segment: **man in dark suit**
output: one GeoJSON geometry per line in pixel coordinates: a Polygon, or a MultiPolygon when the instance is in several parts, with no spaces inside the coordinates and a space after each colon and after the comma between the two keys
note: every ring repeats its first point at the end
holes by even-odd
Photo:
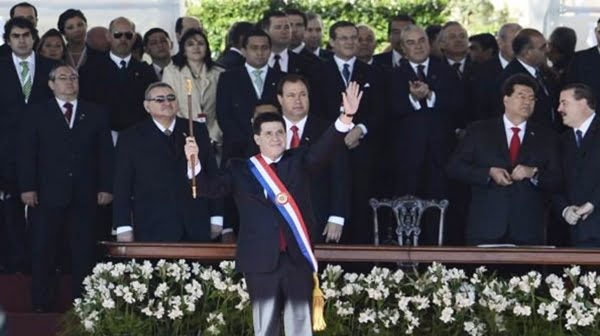
{"type": "Polygon", "coordinates": [[[472,67],[471,60],[469,56],[469,47],[468,34],[465,28],[459,23],[454,21],[450,21],[443,26],[438,37],[440,47],[445,59],[457,74],[458,78],[465,81],[469,76],[472,67]]]}
{"type": "Polygon", "coordinates": [[[447,189],[447,180],[444,168],[454,143],[457,111],[462,105],[462,90],[455,72],[444,61],[430,56],[430,48],[427,36],[423,29],[414,25],[407,25],[402,32],[402,43],[407,61],[393,72],[389,88],[390,92],[391,113],[395,126],[394,135],[391,140],[394,151],[393,162],[397,179],[395,192],[399,195],[409,194],[428,199],[438,199],[446,197],[447,189]]]}
{"type": "Polygon", "coordinates": [[[62,237],[67,236],[71,250],[72,278],[72,298],[80,297],[83,288],[82,283],[94,265],[96,205],[106,205],[112,201],[113,148],[108,123],[108,113],[97,106],[78,99],[78,75],[72,67],[67,65],[58,65],[50,72],[48,83],[56,98],[30,107],[27,111],[20,128],[17,163],[19,186],[22,201],[28,206],[32,224],[32,302],[35,310],[44,311],[51,308],[55,282],[54,275],[62,237]]]}
{"type": "Polygon", "coordinates": [[[151,28],[143,35],[143,42],[144,50],[150,57],[152,61],[151,65],[158,79],[162,79],[163,69],[172,62],[171,57],[172,43],[167,32],[161,28],[151,28]]]}
{"type": "MultiPolygon", "coordinates": [[[[537,30],[527,28],[519,31],[513,42],[513,49],[515,57],[503,71],[499,78],[499,83],[503,83],[508,78],[515,74],[524,74],[529,76],[537,82],[539,89],[536,93],[536,99],[535,108],[531,120],[553,128],[558,131],[562,130],[563,126],[555,109],[555,99],[556,89],[551,85],[551,81],[547,80],[543,67],[546,63],[546,41],[543,35],[537,30]]],[[[496,106],[495,111],[501,111],[503,104],[499,96],[495,98],[496,106]]]]}
{"type": "Polygon", "coordinates": [[[328,60],[333,57],[333,53],[329,50],[321,48],[323,32],[324,27],[322,21],[321,16],[313,12],[307,12],[306,15],[307,19],[305,32],[304,37],[305,48],[323,60],[328,60]]]}
{"type": "MultiPolygon", "coordinates": [[[[32,23],[34,28],[37,28],[38,16],[36,7],[26,2],[21,2],[11,7],[10,12],[10,19],[17,17],[23,18],[28,20],[32,23]]],[[[5,40],[3,45],[0,46],[0,58],[9,57],[12,51],[6,40],[5,40]]],[[[34,49],[40,39],[36,36],[34,40],[34,49]]]]}
{"type": "MultiPolygon", "coordinates": [[[[320,174],[314,174],[311,181],[311,197],[315,218],[315,227],[310,229],[312,235],[311,239],[313,243],[330,242],[328,241],[338,242],[342,233],[342,229],[348,216],[350,193],[349,177],[348,164],[349,166],[347,151],[342,151],[337,154],[320,174]]],[[[328,128],[329,122],[308,113],[309,108],[308,81],[299,75],[291,74],[283,78],[278,84],[278,99],[281,106],[286,129],[286,149],[292,149],[301,146],[308,146],[314,144],[328,128]],[[286,83],[290,83],[284,96],[283,87],[286,83]]]]}
{"type": "Polygon", "coordinates": [[[518,74],[507,79],[503,87],[505,112],[504,117],[475,122],[467,129],[466,134],[446,167],[450,176],[471,185],[472,196],[469,208],[466,233],[466,240],[468,245],[493,244],[539,245],[545,243],[545,215],[547,196],[559,189],[561,178],[557,137],[552,130],[529,120],[534,111],[537,84],[534,79],[524,74],[518,74]]]}
{"type": "Polygon", "coordinates": [[[230,29],[228,35],[227,49],[222,54],[217,61],[221,65],[228,70],[244,66],[245,58],[242,51],[243,40],[245,35],[246,35],[253,29],[254,25],[249,22],[241,21],[239,22],[235,22],[230,29]]]}
{"type": "Polygon", "coordinates": [[[595,29],[597,45],[588,49],[576,52],[567,73],[567,83],[583,83],[591,87],[595,96],[600,98],[600,18],[595,29]]]}
{"type": "Polygon", "coordinates": [[[128,18],[120,17],[110,21],[108,38],[111,46],[109,54],[96,57],[88,62],[80,69],[81,85],[81,98],[106,106],[109,111],[111,129],[115,140],[119,132],[147,118],[147,114],[143,106],[144,92],[149,85],[157,80],[154,70],[148,64],[132,59],[132,49],[135,42],[135,25],[128,18]]]}
{"type": "MultiPolygon", "coordinates": [[[[286,151],[286,137],[285,122],[280,114],[264,113],[256,117],[253,123],[254,139],[261,152],[250,160],[231,160],[224,173],[218,176],[212,176],[204,172],[204,168],[197,167],[200,192],[212,197],[219,197],[232,193],[238,206],[241,220],[236,255],[236,268],[244,274],[252,305],[255,336],[280,336],[280,321],[282,314],[286,335],[312,336],[310,300],[313,282],[311,278],[316,270],[316,262],[310,256],[312,249],[309,242],[299,241],[292,233],[292,227],[298,228],[285,219],[283,207],[289,202],[297,204],[295,212],[306,225],[296,224],[305,230],[313,227],[314,219],[312,215],[310,193],[310,174],[319,170],[338,151],[343,150],[344,133],[352,127],[352,117],[356,112],[361,97],[358,84],[351,83],[343,98],[344,113],[312,146],[303,146],[286,151]],[[250,165],[258,161],[261,167],[274,175],[288,190],[277,194],[260,183],[258,175],[250,165]],[[305,255],[300,251],[301,247],[306,249],[305,255]]],[[[291,92],[302,88],[302,83],[284,82],[282,86],[282,97],[289,97],[291,92]]],[[[188,158],[197,156],[198,148],[192,138],[186,145],[186,154],[188,158]]]]}
{"type": "MultiPolygon", "coordinates": [[[[179,107],[173,90],[167,83],[156,82],[150,85],[146,92],[144,106],[151,117],[139,123],[122,133],[117,144],[115,179],[114,189],[113,222],[116,229],[118,241],[168,241],[207,242],[218,235],[223,227],[221,203],[201,197],[193,198],[191,184],[184,174],[188,168],[183,149],[186,135],[189,131],[187,120],[175,117],[179,107]]],[[[212,151],[206,127],[198,123],[194,123],[194,135],[202,149],[200,157],[204,169],[212,173],[217,169],[215,157],[212,151]]]]}
{"type": "Polygon", "coordinates": [[[230,158],[237,157],[245,157],[252,131],[249,121],[252,117],[255,104],[259,99],[267,101],[276,101],[276,84],[284,74],[269,67],[267,63],[271,52],[271,39],[263,30],[253,30],[244,37],[242,49],[246,57],[245,66],[227,71],[221,74],[218,82],[216,108],[218,121],[223,133],[223,162],[230,158]]]}
{"type": "Polygon", "coordinates": [[[303,41],[308,19],[305,13],[297,9],[287,9],[285,12],[290,23],[291,31],[291,38],[289,46],[289,50],[305,58],[306,61],[313,64],[321,61],[321,58],[310,51],[306,47],[306,45],[303,41]]]}
{"type": "Polygon", "coordinates": [[[34,53],[33,48],[34,42],[37,38],[37,31],[30,20],[19,17],[15,17],[7,22],[4,27],[4,40],[11,50],[9,56],[0,60],[0,98],[3,106],[0,111],[3,122],[0,126],[0,140],[2,160],[1,174],[3,183],[2,189],[4,193],[5,207],[6,242],[8,251],[7,270],[11,271],[22,270],[25,264],[25,239],[24,206],[18,197],[16,159],[17,147],[17,130],[24,111],[27,106],[36,103],[45,101],[53,96],[48,84],[48,74],[52,68],[53,62],[34,53]]]}
{"type": "Polygon", "coordinates": [[[287,73],[293,73],[300,74],[307,76],[311,74],[312,61],[308,59],[288,50],[291,40],[291,28],[289,20],[286,14],[280,11],[269,11],[265,13],[261,22],[263,30],[269,35],[272,43],[271,54],[268,62],[269,66],[277,70],[287,73]]]}
{"type": "Polygon", "coordinates": [[[578,247],[596,248],[600,246],[600,212],[595,211],[600,203],[600,177],[598,173],[600,166],[600,123],[596,115],[597,100],[591,88],[584,84],[570,84],[563,89],[560,95],[558,110],[565,125],[570,128],[561,135],[561,144],[562,164],[564,180],[564,190],[554,195],[555,208],[570,226],[571,245],[578,247]]]}
{"type": "Polygon", "coordinates": [[[499,53],[491,59],[482,64],[473,72],[470,86],[468,90],[471,94],[468,98],[469,104],[467,114],[467,123],[474,121],[487,119],[500,116],[503,111],[495,111],[495,103],[501,93],[499,78],[502,72],[508,65],[513,60],[514,54],[512,47],[512,43],[521,26],[515,23],[506,23],[499,29],[497,38],[499,53]]]}
{"type": "Polygon", "coordinates": [[[388,38],[392,50],[387,52],[381,53],[374,56],[374,62],[389,70],[400,66],[403,56],[403,52],[401,44],[401,32],[404,27],[410,24],[415,24],[414,20],[411,16],[404,14],[398,14],[391,19],[388,24],[388,38]]]}
{"type": "Polygon", "coordinates": [[[355,243],[370,243],[372,232],[365,228],[370,219],[369,197],[373,196],[372,190],[373,184],[371,180],[376,165],[374,151],[378,143],[383,116],[383,90],[379,78],[374,70],[368,65],[356,59],[358,31],[353,23],[345,21],[339,21],[332,25],[329,32],[330,39],[334,52],[334,59],[319,64],[315,71],[319,76],[319,80],[313,83],[311,94],[312,100],[311,113],[322,117],[333,122],[340,110],[339,97],[346,88],[348,83],[352,81],[358,82],[364,93],[355,121],[357,126],[350,131],[344,140],[350,150],[351,192],[351,212],[349,225],[345,225],[344,241],[355,243]]]}

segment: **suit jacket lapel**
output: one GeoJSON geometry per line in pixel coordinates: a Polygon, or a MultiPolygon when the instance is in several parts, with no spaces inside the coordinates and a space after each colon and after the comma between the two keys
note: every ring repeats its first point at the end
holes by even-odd
{"type": "Polygon", "coordinates": [[[268,68],[267,71],[264,84],[262,93],[261,98],[268,97],[275,97],[276,95],[275,93],[277,82],[278,81],[275,74],[275,70],[268,68]]]}
{"type": "Polygon", "coordinates": [[[69,125],[68,125],[64,116],[64,114],[61,107],[60,107],[55,99],[53,99],[50,103],[52,107],[53,112],[52,113],[52,118],[53,122],[56,122],[63,131],[70,131],[69,125]]]}
{"type": "Polygon", "coordinates": [[[78,100],[77,106],[75,110],[73,112],[72,118],[74,118],[73,123],[73,129],[75,129],[84,119],[85,121],[85,114],[84,112],[85,108],[83,105],[81,100],[78,100]]]}
{"type": "MultiPolygon", "coordinates": [[[[599,124],[597,116],[595,116],[590,125],[590,126],[582,140],[582,142],[579,149],[582,155],[583,155],[591,148],[589,148],[593,142],[591,139],[596,136],[599,128],[599,124]]],[[[573,140],[574,138],[574,133],[572,129],[570,129],[570,130],[573,135],[573,140]]]]}
{"type": "Polygon", "coordinates": [[[509,147],[507,142],[505,126],[502,117],[497,120],[497,126],[495,129],[496,135],[493,137],[496,142],[498,148],[498,152],[501,153],[502,160],[505,162],[507,167],[511,167],[511,163],[509,151],[509,147]]]}
{"type": "Polygon", "coordinates": [[[333,85],[334,84],[338,92],[342,92],[345,91],[345,85],[344,80],[341,73],[338,68],[337,64],[334,59],[333,59],[329,61],[329,65],[328,69],[330,73],[330,78],[334,81],[333,85]]]}
{"type": "Polygon", "coordinates": [[[531,123],[527,123],[522,143],[520,147],[519,153],[517,158],[517,162],[520,163],[525,162],[530,152],[530,148],[532,147],[536,140],[535,135],[536,137],[536,130],[535,126],[531,123]]]}
{"type": "Polygon", "coordinates": [[[311,140],[313,137],[314,124],[313,120],[315,120],[309,116],[308,115],[301,138],[300,146],[301,145],[309,145],[311,140]]]}

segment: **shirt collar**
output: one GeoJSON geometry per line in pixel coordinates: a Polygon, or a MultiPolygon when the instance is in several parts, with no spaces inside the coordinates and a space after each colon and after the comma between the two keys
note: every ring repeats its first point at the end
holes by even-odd
{"type": "Polygon", "coordinates": [[[524,68],[534,77],[536,77],[536,74],[537,70],[533,67],[527,64],[518,58],[517,59],[524,68]]]}
{"type": "Polygon", "coordinates": [[[121,62],[123,59],[126,63],[126,66],[127,68],[131,59],[131,54],[124,58],[119,57],[112,53],[112,51],[108,53],[112,61],[120,68],[121,66],[121,62]]]}
{"type": "Polygon", "coordinates": [[[403,57],[399,52],[394,49],[392,51],[392,61],[394,65],[400,65],[400,62],[403,57]]]}
{"type": "Polygon", "coordinates": [[[301,42],[301,44],[295,48],[291,49],[294,53],[299,54],[302,50],[304,48],[305,44],[304,42],[301,42]]]}
{"type": "MultiPolygon", "coordinates": [[[[13,62],[16,64],[20,65],[21,62],[24,61],[28,62],[30,65],[35,63],[35,56],[33,51],[29,56],[24,59],[18,57],[14,52],[10,54],[12,54],[13,62]]],[[[17,68],[20,69],[20,68],[21,67],[17,68]]]]}
{"type": "Polygon", "coordinates": [[[504,58],[501,54],[502,53],[498,53],[499,60],[501,65],[503,69],[507,67],[509,63],[509,61],[504,58]]]}
{"type": "Polygon", "coordinates": [[[314,55],[315,53],[315,55],[320,57],[320,52],[321,48],[319,47],[317,47],[313,53],[314,55]]]}
{"type": "Polygon", "coordinates": [[[154,123],[159,129],[160,131],[164,133],[167,129],[173,133],[176,121],[176,118],[174,118],[168,128],[164,128],[160,123],[153,118],[152,119],[154,123]]]}
{"type": "Polygon", "coordinates": [[[262,154],[260,154],[267,164],[270,165],[272,163],[278,163],[281,159],[283,155],[283,154],[278,157],[277,159],[273,160],[272,160],[261,153],[262,154]]]}
{"type": "Polygon", "coordinates": [[[504,114],[503,117],[503,121],[505,129],[507,132],[511,132],[512,134],[512,128],[514,127],[518,127],[520,130],[520,134],[524,134],[525,128],[526,130],[526,125],[527,121],[524,121],[518,125],[513,125],[511,121],[507,118],[506,114],[504,114]]]}
{"type": "Polygon", "coordinates": [[[415,63],[411,61],[409,61],[410,64],[413,69],[414,69],[415,73],[417,73],[417,67],[418,65],[422,65],[425,67],[424,70],[426,74],[428,72],[428,68],[430,59],[428,58],[421,63],[415,63]]]}
{"type": "Polygon", "coordinates": [[[580,126],[579,128],[573,129],[574,133],[576,130],[580,130],[582,132],[582,136],[585,136],[596,114],[597,113],[592,113],[580,126]]]}
{"type": "MultiPolygon", "coordinates": [[[[289,57],[288,51],[286,48],[279,53],[278,54],[280,57],[280,61],[285,62],[286,62],[289,57]]],[[[274,56],[275,58],[276,53],[272,52],[271,53],[269,60],[270,61],[274,61],[274,56]]]]}
{"type": "Polygon", "coordinates": [[[302,134],[303,132],[304,127],[306,123],[308,115],[307,115],[302,118],[302,119],[295,123],[288,119],[287,117],[283,116],[285,122],[286,130],[287,131],[289,131],[291,127],[291,126],[295,125],[297,128],[298,126],[299,134],[302,134]]]}
{"type": "Polygon", "coordinates": [[[333,57],[340,71],[343,69],[344,64],[349,64],[350,71],[352,72],[356,59],[356,58],[354,55],[351,59],[347,60],[343,60],[336,55],[333,56],[335,57],[333,57]]]}
{"type": "Polygon", "coordinates": [[[266,76],[266,74],[268,70],[268,64],[264,66],[261,68],[255,68],[247,63],[245,63],[245,66],[249,75],[250,75],[252,79],[254,75],[253,72],[256,70],[261,70],[262,72],[262,74],[260,75],[266,76]]]}

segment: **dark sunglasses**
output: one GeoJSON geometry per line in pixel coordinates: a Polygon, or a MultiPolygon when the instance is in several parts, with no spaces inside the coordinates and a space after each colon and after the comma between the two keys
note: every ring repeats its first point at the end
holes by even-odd
{"type": "Polygon", "coordinates": [[[168,100],[170,102],[172,102],[176,100],[177,99],[175,95],[173,94],[168,94],[170,95],[162,96],[162,95],[147,99],[149,101],[153,101],[158,103],[162,103],[168,100]]]}
{"type": "Polygon", "coordinates": [[[131,32],[124,32],[126,33],[119,32],[115,32],[114,31],[113,36],[115,39],[119,39],[124,36],[127,40],[131,40],[133,38],[134,34],[131,32]]]}

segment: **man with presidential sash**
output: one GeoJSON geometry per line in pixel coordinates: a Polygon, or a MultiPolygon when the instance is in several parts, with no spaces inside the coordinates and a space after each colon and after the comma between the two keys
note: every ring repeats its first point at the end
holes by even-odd
{"type": "MultiPolygon", "coordinates": [[[[325,326],[322,316],[323,303],[316,276],[318,265],[312,250],[308,228],[313,227],[314,218],[310,198],[310,175],[324,167],[336,151],[345,150],[344,135],[353,128],[352,120],[358,108],[362,94],[357,83],[351,83],[342,97],[342,112],[334,124],[312,145],[286,150],[286,138],[285,123],[281,115],[274,113],[265,113],[256,117],[253,122],[254,139],[261,153],[246,160],[232,158],[219,176],[209,176],[202,169],[202,161],[194,167],[200,196],[219,197],[232,193],[238,206],[240,221],[236,257],[236,269],[244,274],[252,305],[254,330],[256,336],[279,336],[282,311],[285,334],[289,336],[301,336],[312,335],[313,330],[322,330],[325,326]]],[[[308,97],[302,81],[292,81],[285,76],[282,80],[282,97],[295,98],[299,104],[308,108],[308,97]]],[[[192,138],[188,138],[185,149],[189,162],[197,162],[198,147],[192,138]]],[[[189,178],[193,170],[189,169],[189,178]]]]}

